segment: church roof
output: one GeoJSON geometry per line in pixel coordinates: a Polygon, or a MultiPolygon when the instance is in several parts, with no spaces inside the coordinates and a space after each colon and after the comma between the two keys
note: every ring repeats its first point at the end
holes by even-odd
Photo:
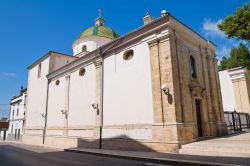
{"type": "Polygon", "coordinates": [[[108,27],[95,25],[95,26],[88,28],[82,31],[79,37],[79,39],[82,38],[86,37],[95,36],[103,37],[114,40],[115,39],[119,37],[119,34],[117,33],[112,29],[108,27]]]}

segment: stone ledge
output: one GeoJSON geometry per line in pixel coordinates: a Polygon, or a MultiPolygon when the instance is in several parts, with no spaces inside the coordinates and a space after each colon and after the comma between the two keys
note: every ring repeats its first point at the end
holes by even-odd
{"type": "Polygon", "coordinates": [[[97,149],[74,148],[73,148],[71,149],[64,149],[64,151],[69,152],[80,153],[94,155],[109,157],[114,158],[119,158],[131,160],[142,161],[157,163],[164,164],[173,165],[198,166],[234,166],[231,164],[227,164],[211,162],[199,161],[194,161],[176,158],[171,158],[166,156],[171,155],[179,155],[177,154],[158,153],[152,152],[138,152],[128,151],[126,152],[109,150],[97,149]]]}

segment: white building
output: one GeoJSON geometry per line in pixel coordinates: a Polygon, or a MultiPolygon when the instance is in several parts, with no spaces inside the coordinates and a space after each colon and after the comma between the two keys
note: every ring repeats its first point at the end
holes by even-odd
{"type": "Polygon", "coordinates": [[[26,107],[26,103],[27,89],[23,89],[21,86],[20,93],[18,96],[14,96],[11,100],[10,107],[9,126],[9,128],[7,134],[8,140],[14,140],[18,141],[22,139],[23,132],[24,128],[26,107]]]}
{"type": "Polygon", "coordinates": [[[222,98],[224,111],[234,111],[241,112],[250,113],[250,81],[249,70],[246,70],[248,69],[242,67],[238,67],[238,68],[229,69],[229,70],[220,71],[219,74],[221,89],[222,98]]]}
{"type": "Polygon", "coordinates": [[[23,138],[25,143],[63,148],[70,147],[83,147],[140,150],[175,151],[183,144],[194,141],[202,137],[212,137],[226,133],[219,90],[216,57],[215,53],[216,47],[213,43],[206,40],[167,12],[163,11],[158,19],[154,19],[148,12],[143,19],[145,24],[133,31],[121,37],[111,28],[104,26],[104,20],[99,16],[95,21],[95,25],[82,31],[79,37],[72,44],[73,56],[51,51],[28,67],[27,107],[25,131],[23,138]]]}
{"type": "Polygon", "coordinates": [[[0,142],[2,140],[6,140],[7,136],[7,132],[9,124],[8,118],[1,118],[0,121],[0,142]]]}

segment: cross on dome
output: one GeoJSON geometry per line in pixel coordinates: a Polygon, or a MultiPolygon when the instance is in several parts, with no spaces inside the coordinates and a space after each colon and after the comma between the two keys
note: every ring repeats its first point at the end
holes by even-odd
{"type": "Polygon", "coordinates": [[[98,15],[99,15],[97,19],[95,19],[95,25],[98,26],[103,26],[105,22],[105,21],[101,16],[101,9],[98,9],[98,15]]]}

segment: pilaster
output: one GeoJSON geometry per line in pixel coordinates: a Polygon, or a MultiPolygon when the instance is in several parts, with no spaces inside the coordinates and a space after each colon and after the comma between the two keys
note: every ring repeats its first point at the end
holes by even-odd
{"type": "Polygon", "coordinates": [[[210,132],[207,133],[208,136],[212,136],[212,123],[215,122],[214,115],[212,109],[211,93],[209,81],[208,68],[206,56],[204,51],[203,53],[203,49],[200,48],[200,52],[202,68],[203,80],[203,85],[205,89],[205,91],[204,98],[206,103],[207,119],[207,123],[209,123],[205,125],[208,129],[206,130],[210,132]]]}
{"type": "Polygon", "coordinates": [[[237,112],[241,112],[250,113],[250,84],[249,77],[247,74],[247,70],[243,68],[238,68],[240,69],[235,69],[229,70],[229,75],[232,81],[233,85],[234,92],[236,105],[236,110],[237,112]]]}
{"type": "Polygon", "coordinates": [[[96,97],[95,104],[97,104],[97,108],[95,110],[95,122],[94,135],[94,139],[100,139],[101,133],[101,127],[103,122],[102,115],[103,117],[102,106],[102,95],[101,97],[102,91],[102,65],[103,65],[101,60],[98,60],[94,62],[95,67],[96,71],[96,84],[95,91],[96,97]]]}
{"type": "Polygon", "coordinates": [[[174,146],[178,147],[178,139],[176,119],[175,99],[174,94],[175,94],[174,89],[173,77],[174,77],[171,52],[169,36],[165,36],[154,40],[148,43],[150,52],[151,74],[152,89],[153,101],[153,118],[154,122],[152,128],[152,142],[170,143],[174,146]],[[169,93],[168,95],[163,92],[161,88],[164,83],[169,89],[169,93]]]}
{"type": "Polygon", "coordinates": [[[70,84],[70,75],[69,75],[65,77],[66,81],[65,94],[65,103],[64,110],[62,111],[65,111],[61,113],[63,113],[65,118],[64,119],[64,123],[63,136],[68,136],[68,122],[69,106],[69,100],[70,84]]]}

